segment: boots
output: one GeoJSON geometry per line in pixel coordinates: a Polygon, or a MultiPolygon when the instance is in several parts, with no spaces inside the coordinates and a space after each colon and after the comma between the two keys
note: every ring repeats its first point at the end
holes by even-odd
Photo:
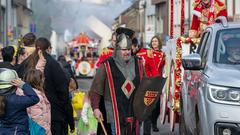
{"type": "Polygon", "coordinates": [[[157,125],[153,124],[155,125],[152,125],[153,132],[159,132],[159,127],[158,129],[157,125]]]}

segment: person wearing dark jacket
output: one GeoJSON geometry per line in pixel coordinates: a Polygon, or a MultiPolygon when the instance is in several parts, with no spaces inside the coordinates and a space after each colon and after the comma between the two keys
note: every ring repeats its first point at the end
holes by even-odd
{"type": "Polygon", "coordinates": [[[3,58],[3,62],[0,62],[0,68],[6,68],[15,70],[16,68],[15,63],[16,65],[16,60],[14,56],[15,52],[14,47],[12,46],[8,46],[3,48],[2,47],[1,53],[3,58]]]}
{"type": "MultiPolygon", "coordinates": [[[[71,105],[69,98],[68,84],[66,76],[64,72],[59,64],[51,55],[46,52],[51,46],[51,43],[45,38],[38,38],[35,43],[35,49],[34,53],[30,55],[27,59],[23,61],[23,63],[19,66],[18,71],[19,76],[22,77],[26,71],[30,69],[34,69],[39,58],[38,54],[38,50],[42,50],[45,60],[46,58],[46,63],[44,71],[45,80],[44,83],[44,87],[45,93],[51,105],[51,127],[52,135],[67,135],[68,133],[68,120],[72,119],[73,115],[73,113],[71,113],[71,109],[68,109],[72,106],[71,105]]],[[[74,122],[69,122],[73,124],[70,127],[72,133],[74,130],[74,122]]]]}
{"type": "Polygon", "coordinates": [[[18,78],[17,73],[13,70],[4,68],[0,68],[0,121],[0,135],[28,135],[30,134],[29,129],[28,118],[29,120],[27,113],[26,108],[31,106],[39,102],[39,98],[30,85],[24,82],[20,79],[18,78]],[[16,95],[16,91],[18,87],[19,88],[23,89],[24,96],[20,96],[16,95]]]}
{"type": "MultiPolygon", "coordinates": [[[[69,100],[71,101],[69,101],[71,104],[72,95],[71,91],[76,90],[78,87],[76,79],[74,76],[73,71],[72,73],[71,67],[67,62],[65,58],[65,56],[61,55],[58,57],[58,61],[64,72],[67,78],[67,81],[69,85],[69,100]],[[74,89],[72,86],[71,88],[71,83],[74,83],[74,89]]],[[[71,125],[74,125],[74,119],[73,117],[69,117],[68,121],[67,119],[69,126],[70,124],[70,130],[71,128],[72,130],[71,125]]],[[[71,113],[69,115],[73,114],[73,109],[72,104],[67,107],[69,107],[68,109],[69,111],[67,112],[71,113]]]]}
{"type": "MultiPolygon", "coordinates": [[[[58,61],[60,65],[63,69],[66,75],[69,80],[69,81],[73,81],[73,83],[75,83],[76,88],[75,86],[74,90],[77,89],[78,89],[78,84],[73,72],[71,68],[71,66],[66,60],[65,56],[61,55],[58,57],[58,61]]],[[[71,89],[70,87],[69,89],[71,89]]]]}

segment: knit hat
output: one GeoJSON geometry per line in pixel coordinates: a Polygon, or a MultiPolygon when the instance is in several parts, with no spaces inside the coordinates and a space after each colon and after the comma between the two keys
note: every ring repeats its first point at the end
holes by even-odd
{"type": "Polygon", "coordinates": [[[0,68],[0,91],[3,89],[9,88],[13,86],[11,83],[11,81],[18,78],[18,76],[16,72],[16,71],[10,69],[4,68],[0,68]]]}

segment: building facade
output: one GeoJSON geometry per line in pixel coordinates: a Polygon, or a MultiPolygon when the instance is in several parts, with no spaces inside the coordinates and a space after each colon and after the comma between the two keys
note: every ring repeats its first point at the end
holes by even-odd
{"type": "Polygon", "coordinates": [[[155,5],[155,26],[156,24],[155,30],[155,34],[160,36],[160,38],[164,40],[166,39],[169,32],[169,12],[170,14],[169,9],[169,0],[152,0],[152,5],[155,5]]]}
{"type": "Polygon", "coordinates": [[[33,13],[31,9],[31,5],[32,1],[30,0],[0,0],[1,5],[0,18],[1,19],[0,26],[1,26],[0,29],[1,32],[0,41],[1,46],[6,46],[12,44],[16,44],[17,38],[25,34],[30,31],[30,23],[32,23],[32,22],[31,18],[33,13]]]}
{"type": "Polygon", "coordinates": [[[113,30],[120,26],[125,27],[127,27],[133,29],[135,32],[135,36],[142,42],[144,42],[145,34],[144,36],[145,30],[145,10],[146,4],[145,0],[135,0],[132,5],[118,16],[119,17],[116,17],[112,28],[113,30]]]}
{"type": "MultiPolygon", "coordinates": [[[[152,4],[155,5],[156,21],[155,33],[161,35],[159,36],[163,39],[168,39],[168,38],[170,34],[170,21],[171,7],[170,2],[171,4],[171,0],[151,0],[152,4]]],[[[240,7],[239,9],[240,1],[238,0],[220,0],[226,4],[228,15],[228,20],[231,21],[240,21],[240,7]]],[[[179,37],[180,35],[181,14],[181,4],[182,0],[173,0],[173,15],[174,13],[173,27],[174,37],[179,37]]],[[[191,24],[192,16],[193,4],[195,0],[184,0],[184,2],[185,22],[184,20],[185,30],[184,32],[187,36],[191,24]]]]}
{"type": "Polygon", "coordinates": [[[155,29],[156,23],[155,25],[156,20],[154,19],[156,19],[155,14],[155,5],[152,5],[151,1],[150,0],[146,0],[145,16],[145,26],[144,41],[145,44],[149,44],[151,39],[155,34],[155,29]]]}
{"type": "Polygon", "coordinates": [[[7,20],[7,14],[6,16],[7,11],[5,10],[7,10],[6,6],[7,8],[6,4],[6,0],[0,0],[1,9],[0,10],[0,46],[1,48],[6,41],[6,39],[7,33],[6,35],[7,31],[6,33],[7,29],[7,22],[6,18],[7,20]]]}

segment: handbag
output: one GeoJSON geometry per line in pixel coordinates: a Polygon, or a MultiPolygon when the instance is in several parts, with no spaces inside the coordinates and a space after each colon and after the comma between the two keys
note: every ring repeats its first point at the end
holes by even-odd
{"type": "Polygon", "coordinates": [[[77,85],[74,79],[72,78],[70,78],[69,87],[70,90],[76,90],[77,89],[77,85]]]}
{"type": "Polygon", "coordinates": [[[45,135],[46,133],[44,132],[46,132],[44,128],[30,118],[29,119],[29,125],[30,135],[45,135]]]}

